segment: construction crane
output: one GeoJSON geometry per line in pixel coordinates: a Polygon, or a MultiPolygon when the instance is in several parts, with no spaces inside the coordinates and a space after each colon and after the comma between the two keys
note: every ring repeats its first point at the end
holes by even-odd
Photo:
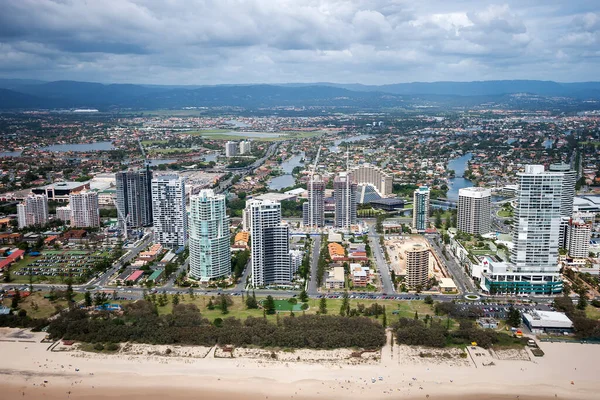
{"type": "Polygon", "coordinates": [[[308,223],[310,226],[319,225],[315,223],[314,208],[315,201],[314,198],[314,177],[316,169],[320,155],[321,150],[321,146],[319,146],[318,150],[312,169],[310,177],[310,190],[309,195],[310,193],[309,204],[309,214],[308,223]]]}

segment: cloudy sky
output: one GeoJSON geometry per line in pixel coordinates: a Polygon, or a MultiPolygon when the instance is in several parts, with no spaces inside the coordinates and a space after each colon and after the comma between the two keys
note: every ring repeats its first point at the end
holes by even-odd
{"type": "Polygon", "coordinates": [[[104,82],[171,84],[212,84],[231,83],[328,82],[376,84],[418,81],[512,79],[546,79],[566,82],[600,80],[600,0],[509,0],[497,3],[479,0],[194,0],[0,0],[0,78],[65,79],[104,82]]]}

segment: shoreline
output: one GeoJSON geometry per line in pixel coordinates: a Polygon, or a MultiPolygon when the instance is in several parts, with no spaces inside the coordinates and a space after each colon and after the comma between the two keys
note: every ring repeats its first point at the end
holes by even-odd
{"type": "Polygon", "coordinates": [[[374,362],[356,364],[310,361],[270,360],[262,358],[214,358],[216,347],[207,352],[199,349],[197,357],[156,355],[157,346],[144,345],[137,354],[102,354],[79,351],[48,351],[49,344],[39,342],[44,334],[32,334],[34,340],[0,341],[0,391],[6,398],[57,399],[112,399],[126,396],[130,399],[197,399],[199,395],[203,398],[219,400],[243,396],[248,400],[261,399],[399,399],[500,400],[517,398],[533,400],[562,399],[595,399],[600,388],[595,367],[600,351],[600,346],[587,344],[539,343],[546,355],[540,358],[525,358],[523,354],[505,353],[507,357],[477,349],[469,353],[469,360],[462,357],[448,360],[449,349],[427,349],[432,355],[425,358],[418,356],[424,349],[405,346],[385,346],[381,351],[381,359],[374,362]]]}

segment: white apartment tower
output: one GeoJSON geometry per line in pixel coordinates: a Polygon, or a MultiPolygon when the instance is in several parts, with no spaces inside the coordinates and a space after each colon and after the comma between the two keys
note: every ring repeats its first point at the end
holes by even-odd
{"type": "Polygon", "coordinates": [[[74,227],[100,227],[99,207],[98,196],[97,192],[86,190],[84,191],[77,192],[69,194],[70,221],[70,225],[74,227]]]}
{"type": "Polygon", "coordinates": [[[481,235],[491,232],[491,189],[476,187],[467,188],[459,189],[458,198],[457,227],[459,231],[475,235],[481,235]]]}
{"type": "Polygon", "coordinates": [[[56,218],[63,221],[70,221],[71,217],[71,210],[69,205],[66,206],[56,207],[56,218]]]}
{"type": "Polygon", "coordinates": [[[561,173],[563,178],[561,201],[561,225],[559,239],[559,245],[562,249],[567,247],[567,231],[569,223],[572,217],[573,211],[574,198],[576,193],[575,186],[576,186],[577,174],[574,170],[571,170],[570,165],[562,163],[563,164],[552,164],[548,167],[550,172],[554,172],[561,173]]]}
{"type": "Polygon", "coordinates": [[[344,172],[342,172],[335,177],[333,185],[334,187],[335,213],[335,227],[337,228],[350,229],[351,225],[357,224],[357,184],[352,181],[352,176],[344,172]]]}
{"type": "Polygon", "coordinates": [[[205,282],[217,278],[229,276],[231,272],[231,264],[230,241],[229,218],[226,213],[226,205],[225,196],[221,194],[216,194],[210,189],[204,189],[197,195],[190,196],[190,233],[189,242],[190,264],[190,276],[194,278],[205,282]]]}
{"type": "Polygon", "coordinates": [[[166,248],[176,249],[187,244],[188,238],[188,220],[186,210],[186,203],[185,180],[177,175],[163,175],[152,179],[151,184],[152,203],[153,211],[154,241],[166,248]]]}
{"type": "Polygon", "coordinates": [[[393,193],[393,176],[385,172],[380,168],[374,165],[367,163],[353,167],[350,171],[353,179],[358,185],[369,185],[375,189],[380,196],[387,196],[393,193]]]}
{"type": "Polygon", "coordinates": [[[321,179],[319,175],[314,175],[311,180],[307,185],[308,191],[308,202],[303,204],[303,225],[313,227],[322,227],[325,225],[324,210],[325,188],[325,182],[321,179]]]}
{"type": "Polygon", "coordinates": [[[18,223],[19,229],[29,226],[37,225],[40,226],[45,225],[48,221],[48,197],[44,194],[30,194],[24,199],[23,203],[17,205],[18,223]]]}
{"type": "Polygon", "coordinates": [[[225,151],[226,157],[233,157],[237,155],[238,155],[239,146],[238,143],[231,141],[227,141],[225,145],[225,151]]]}
{"type": "Polygon", "coordinates": [[[241,141],[239,144],[239,153],[240,155],[249,154],[251,151],[251,142],[249,141],[241,141]]]}
{"type": "Polygon", "coordinates": [[[422,186],[414,191],[413,198],[413,228],[420,232],[424,231],[429,228],[430,189],[426,186],[422,186]]]}
{"type": "Polygon", "coordinates": [[[592,226],[592,222],[585,222],[582,220],[570,220],[567,231],[567,248],[569,257],[576,258],[587,258],[589,254],[592,226]]]}
{"type": "Polygon", "coordinates": [[[414,244],[412,248],[406,251],[406,278],[407,284],[410,289],[414,289],[418,287],[424,288],[428,281],[429,275],[429,249],[425,246],[421,244],[414,244]]]}
{"type": "Polygon", "coordinates": [[[249,206],[251,221],[251,248],[252,282],[254,288],[270,284],[289,283],[292,278],[292,273],[289,246],[289,227],[281,224],[281,205],[277,202],[266,200],[252,202],[249,206]]]}

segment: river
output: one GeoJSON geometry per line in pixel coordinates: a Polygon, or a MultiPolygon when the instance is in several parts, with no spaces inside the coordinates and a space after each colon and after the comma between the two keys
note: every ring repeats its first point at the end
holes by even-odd
{"type": "Polygon", "coordinates": [[[447,193],[447,199],[458,201],[458,193],[459,189],[474,186],[470,180],[464,178],[464,173],[467,168],[468,161],[472,159],[472,153],[469,153],[457,158],[449,160],[448,165],[448,170],[455,170],[455,177],[449,180],[449,189],[447,193]]]}
{"type": "Polygon", "coordinates": [[[114,148],[111,141],[107,141],[103,142],[99,142],[78,144],[61,144],[53,145],[41,148],[41,150],[45,151],[60,152],[67,152],[71,151],[76,152],[104,151],[113,150],[114,148]]]}
{"type": "Polygon", "coordinates": [[[346,143],[350,143],[359,141],[373,138],[373,136],[369,135],[359,135],[355,136],[351,136],[346,138],[340,139],[334,141],[332,146],[329,146],[328,149],[331,152],[340,152],[339,145],[344,142],[346,143]]]}
{"type": "Polygon", "coordinates": [[[292,172],[295,167],[305,165],[299,161],[306,156],[304,152],[300,152],[299,154],[293,156],[280,164],[280,167],[285,174],[276,177],[271,180],[268,185],[269,189],[278,190],[295,185],[295,179],[292,174],[292,172]]]}
{"type": "Polygon", "coordinates": [[[17,157],[21,156],[22,152],[23,151],[14,151],[10,152],[0,152],[0,158],[3,157],[17,157]]]}

